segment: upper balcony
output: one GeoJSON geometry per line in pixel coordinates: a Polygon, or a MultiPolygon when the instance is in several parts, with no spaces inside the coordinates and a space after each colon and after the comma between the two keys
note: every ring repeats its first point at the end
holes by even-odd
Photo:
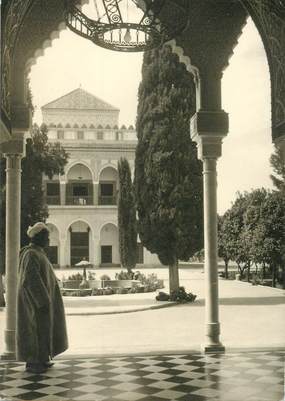
{"type": "Polygon", "coordinates": [[[116,205],[117,203],[117,197],[115,196],[99,196],[98,200],[99,198],[98,204],[101,205],[116,205]]]}
{"type": "Polygon", "coordinates": [[[99,183],[94,183],[92,177],[91,171],[84,165],[80,163],[77,163],[68,170],[66,176],[67,182],[60,184],[59,180],[45,181],[45,196],[47,205],[54,206],[58,205],[65,206],[78,206],[82,207],[89,206],[113,206],[117,205],[118,172],[112,167],[107,167],[101,171],[99,183]]]}
{"type": "Polygon", "coordinates": [[[78,196],[67,196],[66,199],[66,205],[75,205],[80,206],[89,205],[93,205],[93,197],[91,196],[80,195],[78,196]]]}

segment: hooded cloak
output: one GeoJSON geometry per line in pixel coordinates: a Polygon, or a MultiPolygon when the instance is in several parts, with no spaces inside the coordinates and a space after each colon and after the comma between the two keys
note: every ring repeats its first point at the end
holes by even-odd
{"type": "Polygon", "coordinates": [[[56,355],[65,351],[68,346],[64,308],[59,286],[51,264],[48,259],[44,251],[41,247],[32,244],[21,249],[18,277],[17,300],[17,316],[16,335],[17,357],[18,361],[35,362],[40,362],[47,361],[56,355]]]}

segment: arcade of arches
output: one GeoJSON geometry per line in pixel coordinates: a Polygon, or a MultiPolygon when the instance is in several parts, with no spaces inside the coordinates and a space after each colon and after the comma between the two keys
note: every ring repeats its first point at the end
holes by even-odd
{"type": "MultiPolygon", "coordinates": [[[[220,328],[218,303],[216,193],[216,163],[222,152],[222,141],[228,131],[228,115],[221,107],[221,78],[248,15],[252,17],[263,41],[267,56],[270,71],[272,116],[272,140],[285,151],[285,3],[279,0],[203,0],[192,0],[189,10],[189,24],[183,33],[171,42],[173,50],[187,66],[188,70],[194,74],[197,91],[197,103],[196,112],[191,121],[191,135],[198,144],[199,156],[203,161],[204,169],[204,220],[205,254],[205,275],[206,297],[205,301],[206,337],[204,350],[222,350],[223,346],[220,342],[220,328]]],[[[43,47],[48,46],[59,30],[64,28],[64,0],[4,0],[2,4],[2,37],[1,59],[2,63],[1,102],[1,151],[7,159],[7,190],[6,241],[7,247],[6,254],[7,306],[5,336],[5,358],[15,358],[15,307],[16,267],[18,263],[20,207],[21,159],[24,155],[24,135],[30,128],[30,111],[26,101],[26,75],[31,64],[43,47]]]]}
{"type": "Polygon", "coordinates": [[[110,266],[120,266],[119,250],[118,243],[118,227],[113,223],[107,223],[98,229],[99,233],[97,238],[89,225],[89,224],[81,220],[76,220],[64,231],[62,228],[58,229],[53,223],[47,223],[50,231],[50,243],[48,251],[50,261],[55,265],[66,266],[74,266],[83,259],[90,262],[91,265],[110,266]]]}

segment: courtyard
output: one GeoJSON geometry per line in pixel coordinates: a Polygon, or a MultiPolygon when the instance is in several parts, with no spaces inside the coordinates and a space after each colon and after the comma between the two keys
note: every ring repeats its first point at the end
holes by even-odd
{"type": "MultiPolygon", "coordinates": [[[[40,399],[44,401],[77,400],[140,400],[144,401],[173,400],[209,400],[240,401],[246,399],[252,401],[282,401],[284,384],[285,302],[284,290],[258,286],[234,280],[219,279],[221,339],[226,348],[226,353],[205,355],[200,352],[204,337],[204,272],[199,269],[180,268],[180,282],[188,290],[198,295],[194,303],[170,306],[156,309],[155,293],[127,294],[78,298],[74,297],[64,297],[70,348],[55,360],[55,366],[43,375],[28,376],[22,363],[1,363],[2,375],[1,393],[5,400],[40,399]]],[[[165,291],[168,291],[168,269],[145,269],[144,273],[153,272],[165,280],[165,291]]],[[[0,313],[1,327],[4,327],[4,309],[0,313]]],[[[3,349],[3,330],[1,330],[1,352],[3,349]]],[[[103,274],[108,271],[102,270],[97,273],[103,274]]],[[[109,271],[110,275],[115,274],[115,270],[109,271]]]]}
{"type": "MultiPolygon", "coordinates": [[[[1,172],[1,204],[6,223],[2,225],[0,254],[5,256],[0,271],[6,282],[6,306],[0,309],[0,401],[42,400],[49,401],[284,401],[285,309],[284,289],[259,286],[260,281],[284,286],[284,174],[279,178],[269,172],[269,164],[278,177],[283,170],[285,154],[284,3],[278,0],[133,1],[102,0],[101,8],[95,0],[93,10],[85,0],[4,0],[1,5],[2,27],[1,66],[2,70],[0,134],[1,172]],[[58,340],[65,331],[65,324],[58,331],[53,323],[64,323],[64,311],[46,314],[38,324],[37,301],[30,320],[24,318],[16,297],[20,247],[32,240],[31,229],[39,217],[49,225],[50,241],[48,256],[61,280],[69,342],[68,350],[57,356],[51,365],[47,360],[55,347],[44,340],[58,340]],[[73,278],[63,279],[72,272],[63,269],[85,262],[93,266],[133,266],[132,261],[147,265],[162,262],[172,267],[168,274],[167,268],[155,268],[154,273],[165,282],[165,293],[178,288],[177,260],[189,260],[196,250],[204,255],[204,270],[180,267],[180,285],[190,292],[187,304],[156,300],[157,291],[151,293],[146,281],[139,284],[114,291],[100,275],[117,272],[115,268],[97,271],[101,287],[84,275],[73,288],[73,278]],[[253,283],[222,279],[218,274],[218,253],[225,261],[232,260],[238,264],[242,277],[245,268],[253,283]],[[27,352],[27,366],[16,359],[15,334],[23,341],[23,346],[48,351],[42,359],[27,352]],[[132,236],[133,252],[128,252],[121,235],[132,236]],[[249,272],[263,265],[261,278],[249,272]],[[114,58],[109,50],[121,51],[122,59],[114,58]],[[36,338],[25,334],[29,328],[35,329],[36,338]],[[128,54],[145,51],[142,57],[128,54]],[[16,327],[17,316],[24,321],[16,327]]],[[[49,296],[41,312],[51,312],[49,296]]],[[[32,279],[36,293],[43,283],[32,279]]],[[[58,290],[54,276],[52,288],[58,290]]],[[[24,308],[34,303],[23,301],[24,308]]]]}

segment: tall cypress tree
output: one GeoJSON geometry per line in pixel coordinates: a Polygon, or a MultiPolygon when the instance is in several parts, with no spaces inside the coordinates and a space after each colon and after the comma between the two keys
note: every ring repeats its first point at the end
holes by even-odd
{"type": "Polygon", "coordinates": [[[119,246],[121,265],[126,268],[130,272],[136,265],[137,234],[136,227],[136,212],[134,198],[134,192],[131,177],[131,171],[127,159],[121,158],[118,163],[119,181],[120,186],[119,190],[118,213],[119,241],[119,246]]]}
{"type": "Polygon", "coordinates": [[[162,263],[169,266],[170,291],[177,289],[179,285],[178,268],[178,260],[188,260],[198,250],[202,248],[203,234],[203,203],[202,164],[197,158],[196,144],[190,140],[189,126],[190,118],[195,110],[195,89],[191,74],[187,72],[185,65],[180,63],[177,56],[172,53],[169,46],[164,47],[145,53],[142,70],[142,80],[139,88],[138,99],[137,127],[138,143],[136,151],[135,174],[135,185],[138,216],[138,231],[143,245],[152,253],[156,253],[162,263]]]}

